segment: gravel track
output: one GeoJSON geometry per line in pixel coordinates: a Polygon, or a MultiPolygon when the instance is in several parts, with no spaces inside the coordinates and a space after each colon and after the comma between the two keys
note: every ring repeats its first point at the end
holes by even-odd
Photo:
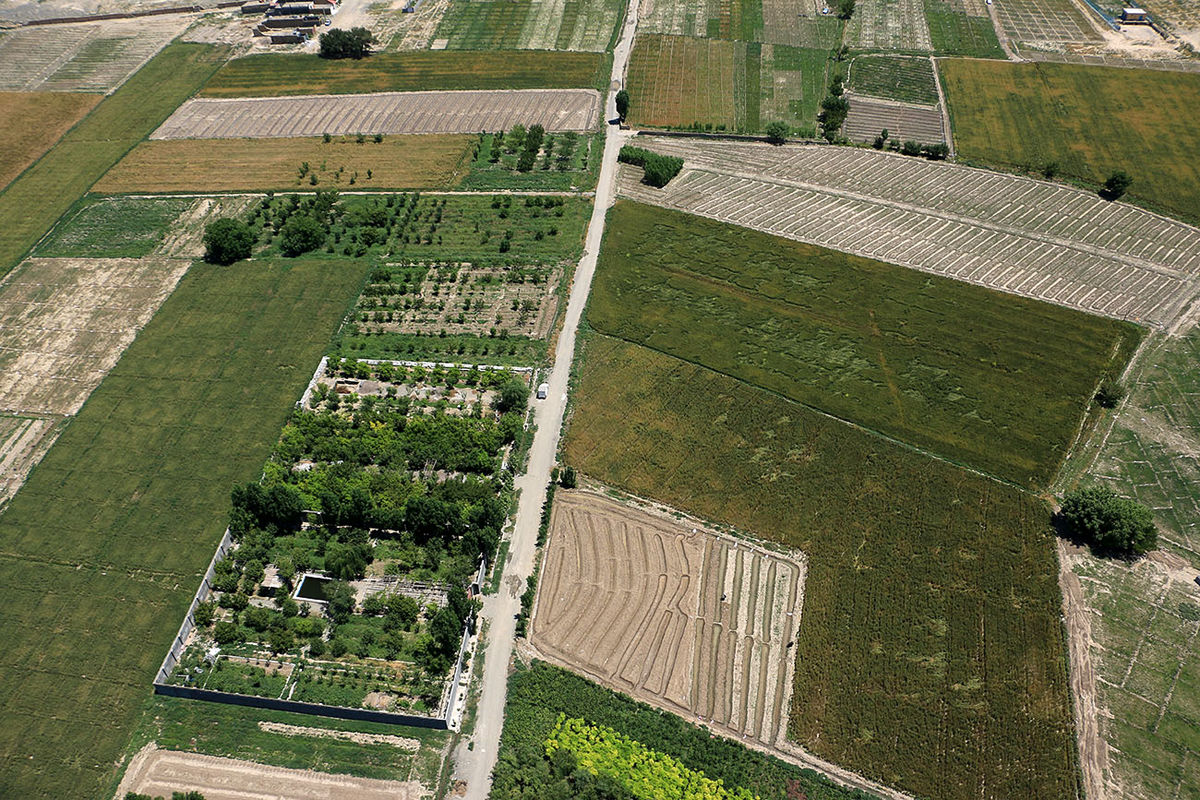
{"type": "Polygon", "coordinates": [[[368,134],[443,134],[506,130],[517,124],[540,124],[549,132],[592,130],[600,115],[600,94],[593,89],[537,90],[402,92],[350,95],[318,95],[285,97],[220,99],[212,98],[193,99],[184,104],[151,135],[150,139],[225,138],[276,138],[363,133],[368,134]]]}

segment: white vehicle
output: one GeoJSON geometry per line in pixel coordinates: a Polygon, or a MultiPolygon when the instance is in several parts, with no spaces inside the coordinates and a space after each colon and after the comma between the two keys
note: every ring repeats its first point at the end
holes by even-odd
{"type": "Polygon", "coordinates": [[[537,387],[536,394],[538,400],[543,400],[547,398],[549,388],[547,383],[542,383],[537,387]]]}

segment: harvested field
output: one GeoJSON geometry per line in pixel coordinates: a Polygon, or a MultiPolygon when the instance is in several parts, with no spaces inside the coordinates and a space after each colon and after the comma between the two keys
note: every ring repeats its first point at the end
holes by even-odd
{"type": "Polygon", "coordinates": [[[431,135],[427,136],[387,136],[382,143],[357,143],[354,137],[337,137],[327,144],[320,138],[275,139],[268,145],[253,139],[186,139],[149,141],[139,144],[92,188],[98,192],[117,194],[132,192],[257,192],[309,188],[309,177],[299,177],[299,166],[308,162],[311,174],[317,174],[320,187],[339,186],[349,188],[349,179],[357,173],[355,189],[452,189],[468,173],[473,137],[457,135],[431,135]]]}
{"type": "Polygon", "coordinates": [[[696,717],[732,735],[752,738],[770,746],[784,738],[791,680],[791,643],[800,620],[805,568],[803,562],[669,518],[633,508],[603,496],[582,492],[560,493],[555,499],[550,538],[531,629],[531,640],[540,651],[610,687],[688,717],[696,717]]]}
{"type": "Polygon", "coordinates": [[[25,261],[0,288],[0,408],[1,412],[71,415],[76,412],[186,271],[187,262],[167,259],[34,259],[25,261]]]}
{"type": "Polygon", "coordinates": [[[11,92],[0,92],[0,140],[6,144],[0,154],[0,191],[26,168],[40,157],[68,130],[99,102],[100,97],[90,94],[11,92]]]}
{"type": "Polygon", "coordinates": [[[150,139],[215,138],[283,138],[337,134],[462,134],[506,130],[517,124],[543,126],[547,132],[588,131],[595,127],[600,115],[601,96],[594,90],[534,90],[388,93],[349,95],[317,95],[298,97],[218,99],[193,99],[184,104],[151,135],[150,139]]]}
{"type": "Polygon", "coordinates": [[[185,28],[192,20],[171,15],[133,20],[113,20],[89,23],[25,28],[0,34],[0,89],[22,91],[76,91],[107,92],[117,87],[185,28]]]}
{"type": "Polygon", "coordinates": [[[212,78],[200,94],[206,97],[260,97],[264,96],[446,90],[605,88],[610,82],[610,59],[606,54],[533,51],[490,52],[484,51],[415,51],[375,54],[364,60],[329,60],[306,54],[263,54],[228,61],[212,78]]]}
{"type": "Polygon", "coordinates": [[[150,745],[134,756],[117,794],[124,798],[126,791],[155,796],[169,796],[172,792],[199,791],[206,800],[244,800],[248,797],[283,798],[290,800],[327,800],[334,797],[344,800],[419,800],[428,794],[418,781],[385,781],[269,766],[252,762],[177,751],[159,750],[150,745]]]}
{"type": "Polygon", "coordinates": [[[995,0],[995,6],[1000,23],[1009,38],[1027,44],[1054,49],[1066,43],[1101,42],[1102,38],[1073,0],[995,0]]]}
{"type": "Polygon", "coordinates": [[[1200,113],[1200,74],[1056,64],[1025,64],[943,59],[939,64],[959,156],[978,163],[1025,170],[1041,170],[1046,164],[1057,163],[1060,172],[1099,187],[1113,170],[1122,169],[1134,178],[1129,195],[1183,219],[1200,222],[1200,113]]]}
{"type": "Polygon", "coordinates": [[[627,169],[620,190],[632,198],[735,223],[774,234],[887,261],[1098,314],[1168,327],[1194,295],[1200,274],[1200,230],[1124,204],[1105,202],[1092,193],[1065,186],[874,151],[810,146],[781,147],[644,138],[639,143],[686,158],[685,172],[660,191],[644,186],[627,169]]]}
{"type": "Polygon", "coordinates": [[[885,128],[892,140],[914,140],[923,144],[930,144],[945,141],[942,112],[939,106],[930,106],[879,100],[847,94],[850,106],[842,131],[851,141],[866,142],[874,140],[885,128]]]}
{"type": "Polygon", "coordinates": [[[874,50],[928,51],[932,49],[930,33],[924,15],[924,0],[858,0],[846,30],[845,42],[855,49],[874,50]]]}

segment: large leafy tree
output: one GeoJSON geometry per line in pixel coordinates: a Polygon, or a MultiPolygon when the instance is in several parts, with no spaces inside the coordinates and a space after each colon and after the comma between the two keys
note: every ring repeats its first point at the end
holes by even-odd
{"type": "Polygon", "coordinates": [[[1141,556],[1157,547],[1157,533],[1150,510],[1140,503],[1120,496],[1107,487],[1087,487],[1071,491],[1064,497],[1058,516],[1068,534],[1090,542],[1099,549],[1124,555],[1141,556]]]}
{"type": "Polygon", "coordinates": [[[250,257],[255,237],[253,232],[245,222],[235,219],[228,218],[216,220],[206,226],[203,238],[205,249],[205,260],[217,264],[226,265],[250,257]]]}
{"type": "Polygon", "coordinates": [[[356,27],[349,30],[333,29],[321,35],[319,40],[320,56],[324,58],[347,58],[360,59],[369,55],[371,46],[377,42],[373,34],[367,29],[363,27],[356,27]]]}

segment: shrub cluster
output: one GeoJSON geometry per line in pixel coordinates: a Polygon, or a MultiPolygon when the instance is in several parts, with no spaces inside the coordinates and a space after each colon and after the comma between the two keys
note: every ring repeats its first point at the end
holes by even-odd
{"type": "Polygon", "coordinates": [[[662,155],[645,149],[629,145],[623,145],[617,158],[622,162],[642,167],[644,171],[644,183],[660,188],[664,186],[681,171],[684,162],[682,158],[662,155]]]}

